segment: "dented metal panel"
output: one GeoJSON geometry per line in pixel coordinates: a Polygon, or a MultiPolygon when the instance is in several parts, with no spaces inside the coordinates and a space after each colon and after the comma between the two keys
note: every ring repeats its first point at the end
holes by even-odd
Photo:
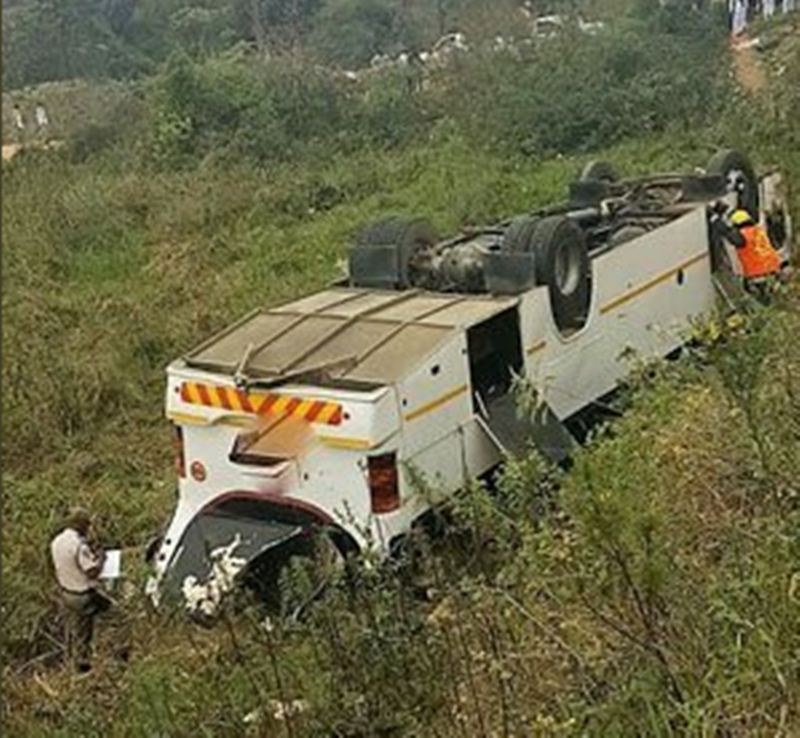
{"type": "Polygon", "coordinates": [[[516,303],[517,298],[453,295],[340,288],[330,290],[254,314],[231,330],[207,342],[184,358],[189,366],[232,374],[239,368],[247,377],[274,379],[326,368],[330,377],[377,383],[393,383],[404,377],[447,340],[453,332],[484,320],[516,303]]]}

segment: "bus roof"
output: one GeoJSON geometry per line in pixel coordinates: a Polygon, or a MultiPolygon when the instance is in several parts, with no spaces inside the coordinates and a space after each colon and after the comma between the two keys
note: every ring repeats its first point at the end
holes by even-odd
{"type": "Polygon", "coordinates": [[[415,290],[401,292],[358,288],[336,287],[284,304],[254,311],[187,354],[184,359],[189,367],[232,375],[239,373],[249,378],[276,382],[293,380],[320,372],[339,379],[374,384],[390,384],[404,377],[456,331],[466,329],[516,305],[518,297],[432,293],[415,290]]]}

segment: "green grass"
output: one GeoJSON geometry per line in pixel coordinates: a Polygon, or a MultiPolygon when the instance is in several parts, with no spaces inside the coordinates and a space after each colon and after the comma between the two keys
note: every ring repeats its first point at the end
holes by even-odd
{"type": "MultiPolygon", "coordinates": [[[[76,164],[58,154],[21,158],[4,175],[3,481],[4,661],[9,674],[30,658],[32,627],[47,609],[46,540],[68,505],[81,502],[96,510],[105,542],[137,550],[166,519],[174,501],[169,436],[162,412],[165,363],[249,309],[317,289],[336,277],[350,237],[364,222],[393,212],[428,216],[444,235],[472,222],[489,222],[560,199],[586,157],[542,162],[494,157],[455,139],[397,154],[369,152],[297,171],[287,165],[266,171],[246,166],[169,174],[76,164]],[[337,193],[334,207],[323,205],[330,192],[337,193]]],[[[353,622],[334,638],[322,613],[298,635],[282,634],[280,663],[295,675],[296,693],[315,702],[313,714],[298,721],[297,729],[313,735],[336,724],[362,725],[367,734],[395,714],[401,734],[434,724],[443,736],[460,726],[479,735],[481,723],[569,731],[572,719],[592,730],[664,734],[672,720],[688,726],[718,725],[707,713],[710,698],[751,705],[750,692],[771,704],[774,681],[754,692],[753,672],[776,657],[781,678],[788,679],[794,617],[783,599],[791,569],[789,530],[770,513],[754,522],[787,543],[753,546],[739,513],[723,525],[694,516],[691,499],[697,488],[685,464],[708,465],[708,484],[729,486],[736,505],[762,487],[746,482],[752,471],[746,431],[737,430],[733,445],[718,431],[731,423],[710,413],[700,422],[692,404],[706,381],[668,381],[607,441],[585,455],[565,483],[564,511],[579,527],[555,521],[540,533],[523,526],[508,531],[485,503],[480,535],[528,541],[523,549],[500,550],[500,590],[481,577],[443,576],[444,606],[463,612],[455,641],[434,630],[418,641],[417,624],[403,620],[395,638],[413,653],[439,649],[413,677],[431,701],[381,703],[363,714],[356,695],[337,694],[323,676],[336,662],[336,643],[366,650],[359,659],[338,665],[341,678],[382,686],[400,679],[384,672],[384,650],[396,647],[379,639],[384,609],[419,607],[372,587],[363,601],[374,622],[345,601],[325,605],[353,622]],[[640,580],[651,583],[677,613],[659,627],[686,695],[676,706],[660,666],[581,602],[601,602],[626,630],[648,629],[620,582],[620,571],[606,544],[615,541],[640,580]],[[581,668],[574,671],[559,653],[564,639],[604,684],[620,684],[620,694],[586,702],[581,668]],[[770,603],[770,615],[730,659],[726,651],[742,634],[725,623],[764,618],[766,611],[746,599],[753,591],[770,603]],[[700,558],[673,569],[711,530],[713,545],[737,546],[720,564],[700,558]],[[701,631],[685,621],[684,599],[708,614],[701,631]],[[441,694],[432,687],[454,668],[461,686],[441,694]],[[305,670],[304,642],[321,643],[315,668],[305,670]],[[479,705],[455,717],[443,705],[462,698],[479,705]],[[559,641],[541,641],[539,621],[558,624],[559,641]],[[485,648],[495,649],[470,677],[467,664],[485,648]],[[660,542],[652,553],[642,548],[649,525],[660,542]],[[720,693],[707,697],[703,680],[712,679],[720,693]],[[712,637],[719,640],[711,657],[702,650],[712,637]],[[507,669],[514,689],[493,675],[507,669]],[[686,434],[699,434],[696,446],[686,447],[686,434]],[[676,432],[683,456],[668,444],[676,432]],[[360,629],[373,634],[358,647],[360,629]],[[748,585],[737,580],[744,566],[748,585]]],[[[59,686],[52,717],[37,719],[28,677],[5,704],[5,718],[19,735],[48,731],[141,735],[203,728],[218,735],[243,729],[239,719],[264,701],[251,682],[255,673],[271,700],[281,695],[249,620],[236,621],[239,639],[226,645],[223,633],[207,636],[223,661],[208,662],[193,652],[191,629],[151,619],[134,599],[134,663],[125,670],[103,657],[100,705],[64,672],[43,673],[59,686]]],[[[676,135],[628,143],[595,156],[617,162],[624,173],[679,169],[706,160],[714,145],[713,135],[676,135]]],[[[512,475],[506,487],[524,509],[538,476],[512,475]]]]}
{"type": "Polygon", "coordinates": [[[337,588],[301,625],[266,633],[247,607],[210,633],[150,613],[139,594],[100,633],[97,674],[79,681],[66,670],[28,663],[44,646],[37,624],[48,611],[47,541],[68,506],[82,502],[97,512],[103,542],[130,549],[138,586],[147,572],[135,554],[169,516],[174,497],[169,431],[162,414],[165,364],[248,310],[316,290],[339,276],[349,240],[361,225],[392,213],[427,216],[444,236],[467,224],[492,222],[563,198],[569,181],[589,158],[609,159],[628,175],[702,167],[716,147],[732,144],[753,151],[758,163],[780,163],[795,183],[800,182],[795,132],[779,81],[765,107],[740,108],[701,129],[679,127],[584,156],[543,160],[493,153],[464,138],[448,123],[434,129],[429,140],[401,150],[372,149],[262,166],[240,160],[203,164],[186,171],[153,171],[131,154],[131,142],[87,158],[64,152],[27,152],[3,168],[3,620],[4,726],[14,735],[275,735],[487,735],[494,734],[659,735],[798,731],[798,639],[797,430],[797,292],[747,334],[723,331],[723,342],[699,348],[698,360],[642,377],[627,417],[580,455],[572,472],[560,476],[533,459],[509,467],[498,498],[474,488],[458,507],[452,534],[426,559],[438,589],[434,605],[420,605],[390,572],[365,578],[355,596],[337,588]],[[272,720],[269,700],[307,699],[310,710],[289,723],[272,720]],[[135,648],[128,666],[113,661],[114,640],[126,631],[135,648]],[[244,716],[260,708],[266,716],[246,726],[244,716]]]}

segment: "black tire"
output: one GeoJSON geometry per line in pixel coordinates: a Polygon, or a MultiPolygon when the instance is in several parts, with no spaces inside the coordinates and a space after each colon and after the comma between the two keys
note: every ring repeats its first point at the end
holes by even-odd
{"type": "Polygon", "coordinates": [[[163,534],[158,534],[149,538],[145,546],[145,552],[144,556],[146,563],[153,564],[160,549],[164,538],[163,534]]]}
{"type": "Polygon", "coordinates": [[[597,182],[614,183],[619,179],[615,169],[610,163],[604,161],[592,160],[587,163],[582,170],[578,181],[583,182],[597,182]]]}
{"type": "MultiPolygon", "coordinates": [[[[359,234],[355,250],[391,247],[395,253],[394,273],[379,275],[384,281],[393,283],[394,288],[403,289],[412,286],[413,258],[418,251],[432,247],[438,242],[437,233],[426,219],[407,219],[395,217],[370,224],[359,234]]],[[[354,281],[355,286],[365,286],[357,281],[354,281]]]]}
{"type": "Polygon", "coordinates": [[[536,283],[548,286],[553,317],[558,328],[562,333],[569,333],[582,328],[587,321],[592,297],[592,270],[585,237],[583,231],[574,221],[564,216],[551,216],[540,219],[524,218],[513,220],[504,237],[504,249],[517,253],[527,252],[533,254],[536,283]]]}
{"type": "Polygon", "coordinates": [[[513,219],[504,233],[502,245],[502,251],[513,253],[524,253],[530,251],[531,241],[534,232],[539,221],[538,218],[527,216],[521,216],[513,219]]]}
{"type": "Polygon", "coordinates": [[[733,149],[723,149],[711,157],[706,168],[708,174],[720,175],[725,179],[727,192],[740,188],[737,207],[747,210],[755,220],[759,218],[759,182],[754,168],[746,156],[733,149]]]}

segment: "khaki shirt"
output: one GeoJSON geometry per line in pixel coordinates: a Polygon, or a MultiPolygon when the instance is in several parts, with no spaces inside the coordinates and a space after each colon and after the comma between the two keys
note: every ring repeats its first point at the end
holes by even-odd
{"type": "Polygon", "coordinates": [[[64,589],[77,593],[81,593],[93,588],[97,583],[97,578],[90,576],[88,572],[97,567],[101,559],[94,553],[84,538],[75,530],[71,528],[66,528],[53,539],[51,545],[51,553],[58,584],[64,589]]]}

